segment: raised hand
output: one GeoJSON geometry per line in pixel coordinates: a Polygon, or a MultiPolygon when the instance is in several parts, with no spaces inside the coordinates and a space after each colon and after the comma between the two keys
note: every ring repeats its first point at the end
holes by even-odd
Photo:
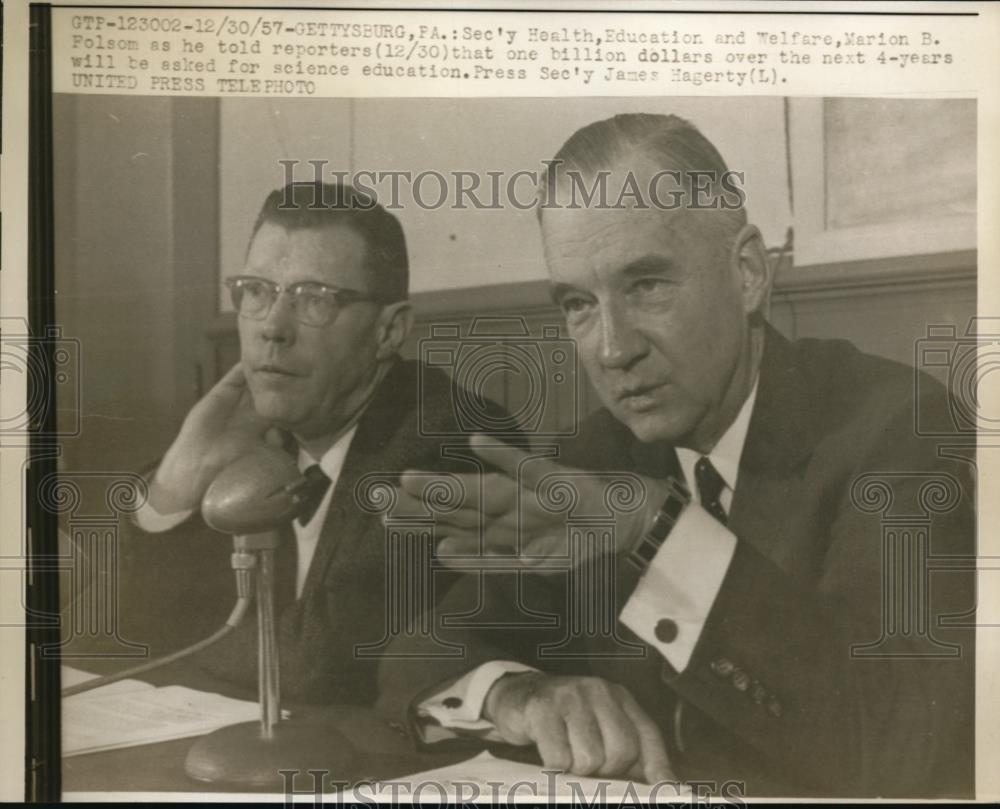
{"type": "Polygon", "coordinates": [[[158,468],[150,487],[150,505],[162,514],[196,509],[209,485],[224,467],[262,443],[281,447],[282,437],[279,431],[256,414],[241,363],[236,363],[188,413],[177,436],[158,468]]]}
{"type": "MultiPolygon", "coordinates": [[[[621,508],[612,508],[616,521],[615,539],[619,550],[629,548],[650,525],[666,493],[662,483],[635,475],[583,473],[523,450],[500,444],[487,436],[475,435],[470,438],[470,445],[476,454],[499,470],[482,475],[474,474],[458,475],[465,490],[464,500],[458,508],[437,515],[438,556],[446,565],[451,557],[489,555],[516,556],[521,564],[543,570],[548,567],[564,569],[567,551],[566,536],[566,510],[556,507],[563,496],[574,498],[588,508],[604,506],[614,481],[621,481],[621,508]]],[[[422,498],[432,476],[426,472],[406,472],[400,478],[399,507],[420,511],[422,498]]]]}

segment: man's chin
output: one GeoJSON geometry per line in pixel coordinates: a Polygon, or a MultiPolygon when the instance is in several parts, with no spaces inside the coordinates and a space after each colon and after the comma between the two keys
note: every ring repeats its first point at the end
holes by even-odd
{"type": "Polygon", "coordinates": [[[631,411],[627,409],[617,408],[614,415],[629,428],[639,442],[646,443],[663,441],[676,446],[682,438],[690,432],[689,420],[656,412],[648,412],[644,413],[631,411]]]}
{"type": "Polygon", "coordinates": [[[259,392],[253,394],[254,409],[259,417],[282,429],[293,430],[295,426],[303,416],[290,406],[285,397],[266,392],[259,392]]]}

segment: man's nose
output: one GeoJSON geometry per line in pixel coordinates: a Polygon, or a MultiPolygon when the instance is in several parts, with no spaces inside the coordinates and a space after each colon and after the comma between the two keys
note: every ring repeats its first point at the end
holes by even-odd
{"type": "Polygon", "coordinates": [[[294,342],[297,327],[290,295],[279,293],[261,324],[261,329],[260,333],[263,339],[271,342],[288,343],[294,342]]]}
{"type": "Polygon", "coordinates": [[[600,338],[599,357],[602,364],[608,368],[627,368],[647,353],[648,344],[641,332],[636,328],[634,315],[619,304],[613,302],[602,307],[600,327],[600,338]]]}

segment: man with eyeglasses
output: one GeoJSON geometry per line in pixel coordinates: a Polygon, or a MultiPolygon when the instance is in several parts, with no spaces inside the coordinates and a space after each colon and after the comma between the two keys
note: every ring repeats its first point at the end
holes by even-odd
{"type": "MultiPolygon", "coordinates": [[[[408,296],[408,263],[404,235],[399,220],[369,197],[345,185],[291,184],[269,194],[253,229],[243,272],[225,279],[237,314],[241,359],[188,414],[178,434],[149,481],[149,500],[135,520],[146,536],[129,538],[123,582],[125,630],[129,639],[152,643],[154,654],[199,639],[222,623],[230,606],[229,544],[209,530],[197,514],[204,492],[223,468],[258,445],[284,446],[295,455],[313,493],[311,505],[290,527],[278,552],[277,601],[282,694],[299,701],[371,704],[375,698],[377,657],[358,659],[355,646],[376,645],[386,637],[388,603],[385,529],[378,515],[363,511],[355,500],[355,484],[369,473],[398,473],[410,467],[474,471],[475,466],[442,458],[439,435],[459,432],[453,421],[456,390],[445,374],[398,356],[414,322],[408,296]],[[142,566],[140,556],[156,562],[142,566]]],[[[257,663],[255,626],[251,620],[198,658],[199,665],[221,678],[252,685],[257,663]]],[[[493,416],[503,417],[502,409],[487,402],[493,416]]],[[[441,591],[449,583],[438,576],[433,585],[441,591]]],[[[428,571],[410,570],[408,576],[430,575],[428,571]]]]}

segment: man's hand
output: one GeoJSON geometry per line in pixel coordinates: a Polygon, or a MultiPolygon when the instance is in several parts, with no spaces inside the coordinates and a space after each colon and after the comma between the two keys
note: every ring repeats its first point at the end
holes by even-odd
{"type": "MultiPolygon", "coordinates": [[[[615,549],[619,551],[629,548],[651,524],[666,491],[657,481],[630,474],[584,473],[480,435],[470,437],[470,446],[481,458],[501,471],[459,476],[466,495],[457,510],[435,511],[439,558],[447,565],[450,557],[490,555],[504,555],[508,565],[511,554],[519,554],[518,562],[542,570],[550,567],[564,571],[568,551],[566,523],[570,511],[589,514],[615,514],[615,549]]],[[[398,507],[423,514],[434,505],[421,502],[432,476],[427,471],[401,475],[398,507]]]]}
{"type": "Polygon", "coordinates": [[[177,437],[165,455],[152,481],[149,498],[150,505],[162,514],[197,509],[208,487],[223,468],[261,443],[281,446],[282,438],[280,433],[256,414],[241,363],[237,363],[188,413],[177,437]]]}
{"type": "Polygon", "coordinates": [[[506,742],[517,745],[535,743],[545,767],[581,775],[642,779],[648,783],[675,780],[661,734],[656,726],[624,686],[593,677],[558,677],[536,672],[503,675],[487,694],[483,710],[484,717],[493,723],[506,742]]]}

